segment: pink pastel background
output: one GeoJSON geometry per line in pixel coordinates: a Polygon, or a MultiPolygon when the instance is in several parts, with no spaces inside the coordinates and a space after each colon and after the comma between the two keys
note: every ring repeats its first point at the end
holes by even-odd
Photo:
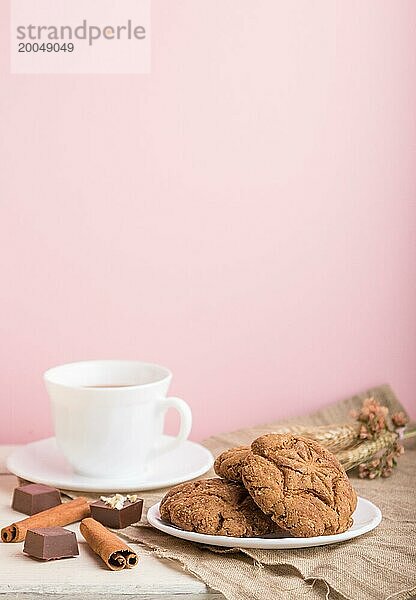
{"type": "Polygon", "coordinates": [[[190,402],[194,416],[193,438],[310,410],[379,383],[389,382],[412,414],[416,415],[416,267],[415,244],[416,202],[416,3],[412,0],[287,1],[267,0],[152,0],[152,70],[151,75],[9,75],[8,2],[0,3],[0,197],[1,283],[0,306],[0,442],[23,442],[52,434],[52,425],[41,373],[51,365],[87,358],[138,358],[162,363],[174,370],[173,392],[190,402]]]}

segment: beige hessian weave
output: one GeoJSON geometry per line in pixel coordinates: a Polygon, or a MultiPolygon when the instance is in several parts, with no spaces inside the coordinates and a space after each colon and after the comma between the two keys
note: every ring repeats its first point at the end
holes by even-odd
{"type": "MultiPolygon", "coordinates": [[[[206,548],[165,535],[144,524],[127,528],[122,533],[131,541],[144,544],[153,549],[159,557],[179,561],[184,568],[204,581],[210,588],[220,591],[228,600],[272,600],[276,599],[383,600],[388,599],[407,600],[416,596],[416,445],[409,440],[406,444],[406,451],[392,477],[370,481],[354,478],[353,482],[358,494],[373,501],[382,511],[383,521],[377,529],[361,537],[341,544],[293,550],[239,550],[224,552],[206,548]]],[[[403,410],[389,386],[381,386],[357,396],[330,406],[307,417],[294,419],[293,423],[313,425],[329,424],[346,421],[352,409],[359,407],[363,399],[371,395],[394,410],[403,410]]],[[[216,455],[230,446],[246,444],[263,433],[272,431],[286,422],[279,422],[209,438],[203,443],[216,455]]],[[[146,507],[161,499],[165,490],[139,494],[146,499],[146,507]]],[[[212,472],[205,477],[213,476],[212,472]]]]}

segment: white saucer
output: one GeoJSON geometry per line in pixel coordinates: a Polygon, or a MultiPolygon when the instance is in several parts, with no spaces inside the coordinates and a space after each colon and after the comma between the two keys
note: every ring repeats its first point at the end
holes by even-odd
{"type": "MultiPolygon", "coordinates": [[[[54,437],[28,444],[15,450],[7,459],[7,467],[9,471],[22,478],[34,482],[53,486],[62,489],[92,492],[118,492],[141,491],[161,488],[171,486],[200,476],[209,470],[213,464],[213,456],[205,447],[191,441],[187,441],[156,460],[150,473],[143,477],[138,476],[118,480],[86,477],[75,473],[58,448],[54,437]]],[[[171,436],[163,436],[168,440],[171,436]]]]}
{"type": "Polygon", "coordinates": [[[353,525],[346,532],[334,535],[304,538],[266,536],[261,538],[244,538],[206,535],[182,530],[161,520],[159,509],[159,503],[154,505],[148,510],[147,519],[152,526],[165,533],[182,539],[203,544],[227,547],[269,549],[285,549],[300,548],[332,544],[348,540],[362,535],[377,527],[381,521],[382,517],[380,509],[368,500],[358,497],[357,507],[353,515],[353,525]]]}

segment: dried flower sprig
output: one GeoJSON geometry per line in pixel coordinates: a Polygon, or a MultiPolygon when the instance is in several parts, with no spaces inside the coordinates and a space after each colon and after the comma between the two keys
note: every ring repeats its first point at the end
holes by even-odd
{"type": "Polygon", "coordinates": [[[360,478],[366,478],[373,479],[377,477],[389,477],[393,472],[394,467],[397,466],[397,460],[400,455],[404,453],[404,448],[401,440],[404,437],[405,427],[408,421],[407,417],[404,412],[398,412],[390,416],[387,407],[381,405],[373,398],[368,398],[363,402],[363,406],[356,419],[361,423],[360,428],[360,438],[372,440],[384,440],[383,447],[378,450],[368,461],[358,463],[358,473],[360,478]]]}
{"type": "Polygon", "coordinates": [[[352,414],[360,424],[359,433],[359,438],[374,440],[384,431],[388,429],[387,422],[389,412],[387,406],[382,406],[372,397],[371,397],[364,400],[360,411],[356,412],[354,411],[352,414]]]}
{"type": "Polygon", "coordinates": [[[390,446],[375,454],[373,458],[365,463],[358,465],[358,474],[360,478],[366,478],[373,479],[377,477],[389,477],[393,472],[393,468],[397,466],[397,458],[404,453],[404,448],[402,444],[396,440],[395,440],[390,446]]]}
{"type": "Polygon", "coordinates": [[[400,428],[404,427],[408,423],[408,419],[404,412],[400,411],[392,415],[391,419],[393,424],[395,428],[400,428]]]}

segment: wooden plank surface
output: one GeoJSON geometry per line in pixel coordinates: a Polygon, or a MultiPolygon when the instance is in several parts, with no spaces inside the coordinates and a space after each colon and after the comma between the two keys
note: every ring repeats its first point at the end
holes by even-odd
{"type": "MultiPolygon", "coordinates": [[[[41,562],[26,556],[22,551],[23,544],[10,544],[0,543],[0,600],[16,599],[29,600],[42,596],[42,600],[49,600],[49,595],[53,600],[94,598],[99,594],[99,600],[107,600],[123,595],[140,600],[173,597],[178,600],[182,598],[189,600],[202,599],[215,600],[223,599],[223,595],[208,590],[204,583],[184,572],[176,562],[155,558],[147,548],[132,543],[139,556],[139,564],[136,568],[119,572],[110,572],[97,556],[93,554],[79,533],[79,526],[75,524],[67,527],[77,534],[80,552],[80,557],[47,562],[41,562]]],[[[5,458],[11,447],[0,447],[0,489],[0,527],[25,517],[10,508],[12,492],[18,480],[12,475],[5,473],[5,458]]]]}

